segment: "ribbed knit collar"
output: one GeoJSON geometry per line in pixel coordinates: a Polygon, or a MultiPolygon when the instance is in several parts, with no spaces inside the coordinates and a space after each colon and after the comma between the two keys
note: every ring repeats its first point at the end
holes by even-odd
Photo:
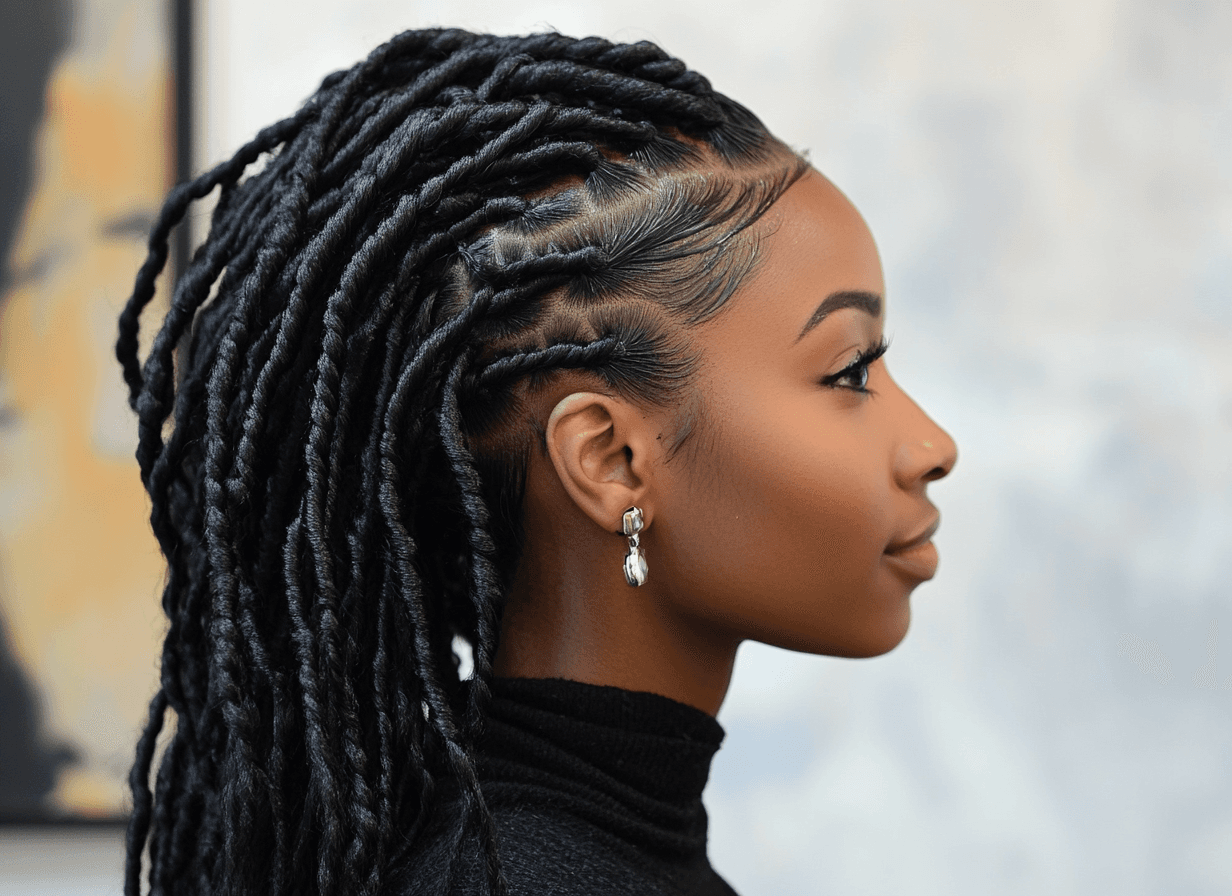
{"type": "Polygon", "coordinates": [[[701,800],[712,759],[724,736],[719,722],[704,712],[662,696],[557,679],[495,679],[486,728],[480,749],[484,777],[535,789],[538,798],[587,819],[628,841],[663,852],[705,856],[706,816],[701,800]]]}

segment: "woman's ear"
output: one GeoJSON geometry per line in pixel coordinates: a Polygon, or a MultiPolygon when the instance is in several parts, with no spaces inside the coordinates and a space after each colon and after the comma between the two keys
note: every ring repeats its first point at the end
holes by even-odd
{"type": "Polygon", "coordinates": [[[645,525],[649,525],[654,510],[647,503],[650,452],[656,442],[649,434],[649,422],[641,411],[625,401],[597,393],[582,392],[569,394],[557,404],[548,419],[545,435],[549,456],[557,475],[570,497],[581,510],[606,532],[620,533],[623,512],[635,505],[642,507],[645,525]]]}

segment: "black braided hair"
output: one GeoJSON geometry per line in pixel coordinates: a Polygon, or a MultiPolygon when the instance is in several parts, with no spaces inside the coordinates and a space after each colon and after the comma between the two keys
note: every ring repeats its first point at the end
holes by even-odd
{"type": "Polygon", "coordinates": [[[149,241],[150,251],[120,322],[117,352],[139,421],[138,465],[152,500],[151,523],[169,564],[162,604],[169,618],[159,688],[133,769],[125,893],[139,896],[146,848],[151,894],[378,894],[395,853],[416,841],[443,775],[455,779],[465,800],[454,853],[479,845],[492,892],[505,892],[494,826],[477,782],[471,747],[483,716],[505,591],[520,553],[522,488],[535,437],[517,408],[556,371],[576,370],[632,400],[664,401],[694,369],[687,329],[717,313],[758,261],[755,222],[805,168],[754,116],[651,43],[623,45],[551,34],[508,38],[434,29],[402,33],[350,70],[332,74],[299,113],[264,130],[230,160],[170,193],[149,241]],[[192,202],[220,189],[209,236],[182,275],[148,357],[138,360],[138,320],[167,258],[169,236],[192,202]],[[458,636],[473,645],[474,682],[464,688],[452,645],[458,636]],[[150,768],[168,707],[175,728],[150,790],[150,768]]]}

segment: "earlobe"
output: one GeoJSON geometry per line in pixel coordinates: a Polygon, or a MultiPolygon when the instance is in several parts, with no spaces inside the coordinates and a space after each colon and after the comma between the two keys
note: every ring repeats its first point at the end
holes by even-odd
{"type": "Polygon", "coordinates": [[[555,406],[547,422],[545,436],[549,457],[562,485],[578,507],[605,531],[620,533],[623,512],[633,505],[643,506],[648,522],[649,510],[646,504],[647,485],[641,447],[635,431],[636,414],[626,402],[598,393],[582,392],[569,394],[555,406]]]}

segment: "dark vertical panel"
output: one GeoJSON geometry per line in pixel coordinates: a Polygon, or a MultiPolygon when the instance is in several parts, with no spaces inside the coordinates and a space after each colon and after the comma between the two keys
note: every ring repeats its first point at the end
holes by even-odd
{"type": "MultiPolygon", "coordinates": [[[[192,149],[194,138],[193,116],[194,80],[193,18],[194,10],[193,0],[170,0],[172,7],[171,24],[173,32],[173,51],[172,74],[174,86],[175,152],[174,167],[174,179],[178,183],[189,179],[193,173],[192,149]]],[[[173,246],[172,260],[176,277],[185,269],[192,249],[190,229],[186,224],[178,229],[173,246]]]]}

